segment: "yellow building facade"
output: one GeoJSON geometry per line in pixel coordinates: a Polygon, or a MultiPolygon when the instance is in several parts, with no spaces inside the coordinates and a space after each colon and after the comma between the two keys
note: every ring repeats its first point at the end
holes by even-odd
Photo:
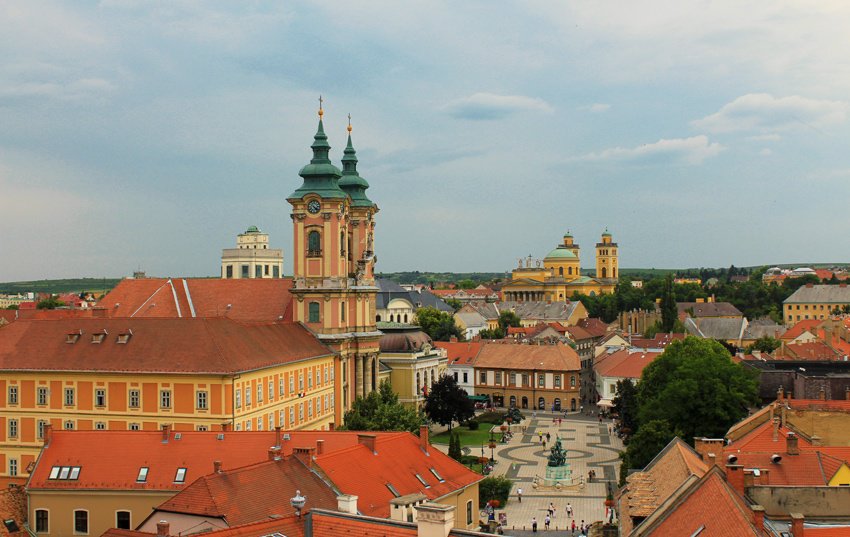
{"type": "Polygon", "coordinates": [[[616,286],[619,272],[618,259],[618,244],[613,242],[611,234],[606,231],[602,234],[600,242],[596,244],[596,273],[594,278],[581,275],[580,266],[580,248],[570,233],[564,235],[563,242],[550,252],[541,260],[534,260],[530,257],[519,260],[518,265],[512,272],[511,281],[503,286],[502,291],[504,300],[521,302],[530,301],[566,301],[576,293],[592,296],[612,293],[616,286]]]}

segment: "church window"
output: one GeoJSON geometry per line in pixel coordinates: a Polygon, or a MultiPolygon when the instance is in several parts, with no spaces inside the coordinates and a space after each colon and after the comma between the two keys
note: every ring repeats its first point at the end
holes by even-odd
{"type": "Polygon", "coordinates": [[[321,237],[319,232],[315,230],[308,232],[308,249],[307,256],[321,256],[321,237]]]}
{"type": "Polygon", "coordinates": [[[559,267],[558,272],[560,277],[564,275],[564,272],[563,267],[559,267]]]}
{"type": "Polygon", "coordinates": [[[308,322],[315,323],[320,322],[320,306],[318,302],[310,302],[308,306],[308,322]]]}
{"type": "Polygon", "coordinates": [[[343,321],[343,323],[346,319],[346,305],[344,301],[342,302],[341,303],[341,321],[343,321]]]}
{"type": "Polygon", "coordinates": [[[269,265],[265,265],[264,268],[264,274],[265,276],[269,276],[270,272],[270,267],[269,265]]]}
{"type": "Polygon", "coordinates": [[[573,271],[572,272],[572,267],[568,267],[568,275],[572,275],[573,271]]]}
{"type": "Polygon", "coordinates": [[[345,234],[342,230],[340,233],[340,255],[344,257],[346,254],[346,245],[345,234]]]}
{"type": "Polygon", "coordinates": [[[406,314],[404,314],[404,323],[407,323],[408,321],[408,315],[406,314]]]}
{"type": "Polygon", "coordinates": [[[381,315],[376,315],[376,322],[381,322],[381,315]]]}
{"type": "Polygon", "coordinates": [[[607,271],[606,267],[602,267],[602,278],[606,278],[607,276],[607,271]]]}

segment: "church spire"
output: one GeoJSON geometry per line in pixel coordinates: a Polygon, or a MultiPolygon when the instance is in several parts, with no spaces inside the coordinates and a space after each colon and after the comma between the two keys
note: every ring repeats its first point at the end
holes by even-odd
{"type": "Polygon", "coordinates": [[[343,166],[342,177],[339,182],[339,186],[351,197],[353,207],[370,207],[375,204],[366,196],[365,190],[370,186],[364,178],[360,177],[356,167],[358,162],[355,149],[353,147],[351,135],[352,130],[350,113],[349,117],[347,146],[344,151],[344,155],[342,159],[343,166]]]}
{"type": "Polygon", "coordinates": [[[323,125],[323,100],[320,95],[318,112],[319,120],[318,127],[311,147],[313,154],[311,161],[299,171],[299,175],[304,179],[302,186],[290,195],[288,199],[302,198],[309,194],[316,194],[323,198],[344,198],[348,195],[339,188],[338,181],[341,174],[340,170],[333,165],[329,157],[330,146],[323,125]]]}

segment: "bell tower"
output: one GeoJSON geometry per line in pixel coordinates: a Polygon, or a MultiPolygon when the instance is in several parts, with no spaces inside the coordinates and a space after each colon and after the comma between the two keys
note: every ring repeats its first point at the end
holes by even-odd
{"type": "Polygon", "coordinates": [[[343,179],[349,179],[330,161],[328,140],[324,131],[322,101],[320,97],[319,122],[312,146],[313,158],[298,172],[304,183],[286,199],[292,205],[291,217],[293,221],[293,320],[303,324],[336,353],[334,373],[335,392],[334,396],[335,424],[341,424],[343,415],[358,394],[364,396],[376,388],[380,332],[375,327],[375,307],[377,288],[373,275],[374,255],[371,248],[376,206],[365,197],[365,188],[358,184],[356,188],[370,206],[353,208],[354,201],[343,179]],[[363,241],[351,230],[361,230],[363,241]]]}
{"type": "Polygon", "coordinates": [[[617,243],[612,242],[612,236],[606,228],[601,237],[601,242],[596,244],[596,278],[601,279],[618,279],[618,264],[617,243]]]}

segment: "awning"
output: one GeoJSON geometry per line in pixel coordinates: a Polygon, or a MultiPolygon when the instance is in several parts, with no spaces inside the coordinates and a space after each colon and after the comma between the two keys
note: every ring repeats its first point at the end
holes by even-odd
{"type": "Polygon", "coordinates": [[[612,401],[609,399],[601,399],[597,402],[597,406],[602,407],[608,408],[612,408],[614,406],[612,401]]]}
{"type": "Polygon", "coordinates": [[[468,399],[479,402],[485,402],[489,401],[489,396],[483,395],[467,395],[468,399]]]}

